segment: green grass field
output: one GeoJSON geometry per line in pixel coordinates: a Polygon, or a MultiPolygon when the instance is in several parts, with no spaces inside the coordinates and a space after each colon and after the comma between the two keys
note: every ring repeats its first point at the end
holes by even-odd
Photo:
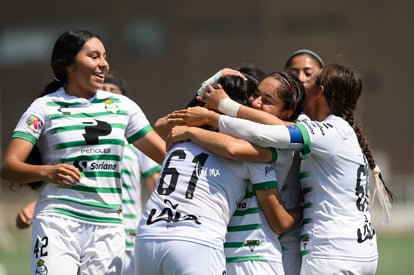
{"type": "MultiPolygon", "coordinates": [[[[380,254],[379,267],[378,265],[377,275],[403,275],[414,274],[414,259],[411,253],[411,251],[414,246],[414,234],[387,235],[379,233],[378,236],[378,249],[380,254]]],[[[7,250],[4,249],[0,250],[0,262],[6,270],[7,274],[0,274],[1,275],[23,275],[30,274],[29,269],[29,253],[30,229],[27,230],[14,232],[15,245],[7,250]]]]}
{"type": "Polygon", "coordinates": [[[414,274],[414,259],[411,253],[412,249],[414,246],[414,235],[412,232],[411,234],[395,235],[383,235],[379,234],[378,237],[379,264],[378,266],[377,275],[403,275],[414,274]]]}

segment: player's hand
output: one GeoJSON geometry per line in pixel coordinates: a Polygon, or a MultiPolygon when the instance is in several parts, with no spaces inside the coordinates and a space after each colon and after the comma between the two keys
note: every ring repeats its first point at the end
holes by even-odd
{"type": "Polygon", "coordinates": [[[238,76],[245,80],[247,80],[246,76],[244,75],[239,71],[229,68],[223,68],[221,71],[222,76],[238,76]]]}
{"type": "Polygon", "coordinates": [[[16,226],[20,229],[24,229],[30,227],[32,223],[32,221],[35,205],[36,202],[32,202],[20,210],[17,216],[16,221],[16,226]]]}
{"type": "Polygon", "coordinates": [[[80,181],[80,173],[79,169],[72,165],[65,164],[61,163],[61,164],[52,165],[48,165],[46,168],[46,178],[48,182],[51,182],[59,185],[65,187],[70,187],[75,185],[79,183],[80,181]]]}
{"type": "Polygon", "coordinates": [[[219,102],[224,99],[229,97],[225,91],[220,84],[218,84],[214,86],[208,84],[208,91],[202,96],[197,96],[197,100],[198,100],[204,103],[206,108],[217,111],[218,109],[219,102]]]}
{"type": "Polygon", "coordinates": [[[177,125],[197,126],[201,126],[208,125],[215,127],[216,124],[214,120],[218,119],[218,114],[203,107],[196,106],[198,107],[192,107],[175,111],[167,116],[168,121],[177,125]]]}
{"type": "Polygon", "coordinates": [[[175,143],[183,141],[186,141],[190,139],[189,136],[189,131],[191,127],[187,126],[176,126],[172,128],[166,139],[166,147],[168,151],[175,143]]]}

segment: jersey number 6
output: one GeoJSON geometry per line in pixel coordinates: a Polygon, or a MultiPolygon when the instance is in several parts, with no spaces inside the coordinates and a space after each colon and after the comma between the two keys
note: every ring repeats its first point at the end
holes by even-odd
{"type": "MultiPolygon", "coordinates": [[[[173,157],[177,157],[180,159],[186,159],[186,154],[184,150],[174,150],[170,155],[166,161],[165,166],[161,173],[160,180],[160,184],[158,184],[157,192],[161,195],[168,195],[172,193],[175,189],[178,181],[179,174],[176,168],[170,167],[170,163],[173,157]],[[166,182],[165,180],[167,176],[171,176],[169,183],[167,187],[162,183],[166,182]]],[[[209,155],[205,153],[201,153],[193,158],[192,162],[195,164],[190,181],[189,181],[185,197],[188,199],[193,199],[194,192],[198,178],[201,173],[205,163],[209,155]]]]}

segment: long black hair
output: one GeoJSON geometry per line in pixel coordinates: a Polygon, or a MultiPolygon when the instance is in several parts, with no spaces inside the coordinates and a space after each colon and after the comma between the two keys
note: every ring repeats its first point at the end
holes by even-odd
{"type": "Polygon", "coordinates": [[[73,64],[77,55],[84,45],[88,40],[94,37],[100,39],[100,37],[96,34],[86,30],[69,30],[60,35],[56,41],[53,48],[51,59],[51,65],[54,75],[53,80],[45,88],[42,94],[42,96],[53,92],[63,86],[67,83],[67,67],[73,64]]]}
{"type": "MultiPolygon", "coordinates": [[[[82,30],[70,30],[65,32],[59,36],[54,45],[51,57],[51,65],[54,75],[53,79],[45,88],[41,95],[43,96],[54,92],[67,83],[67,67],[73,64],[77,55],[87,41],[94,37],[101,39],[98,35],[86,30],[82,30]]],[[[37,165],[43,164],[41,154],[36,144],[35,144],[26,160],[26,163],[37,165]]],[[[26,184],[35,190],[41,187],[43,180],[26,184]]]]}

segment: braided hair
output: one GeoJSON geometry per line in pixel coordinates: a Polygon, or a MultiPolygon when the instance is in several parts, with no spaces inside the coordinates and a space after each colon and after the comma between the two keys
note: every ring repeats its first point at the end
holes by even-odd
{"type": "MultiPolygon", "coordinates": [[[[357,136],[359,144],[368,162],[369,167],[371,170],[375,170],[376,164],[372,154],[367,140],[363,134],[360,126],[356,121],[354,115],[358,100],[362,92],[362,81],[356,71],[338,64],[331,63],[325,66],[315,80],[316,85],[324,85],[324,95],[333,114],[346,120],[354,130],[357,136]]],[[[394,199],[394,195],[385,183],[380,172],[379,177],[387,193],[389,199],[392,203],[394,199]]]]}

